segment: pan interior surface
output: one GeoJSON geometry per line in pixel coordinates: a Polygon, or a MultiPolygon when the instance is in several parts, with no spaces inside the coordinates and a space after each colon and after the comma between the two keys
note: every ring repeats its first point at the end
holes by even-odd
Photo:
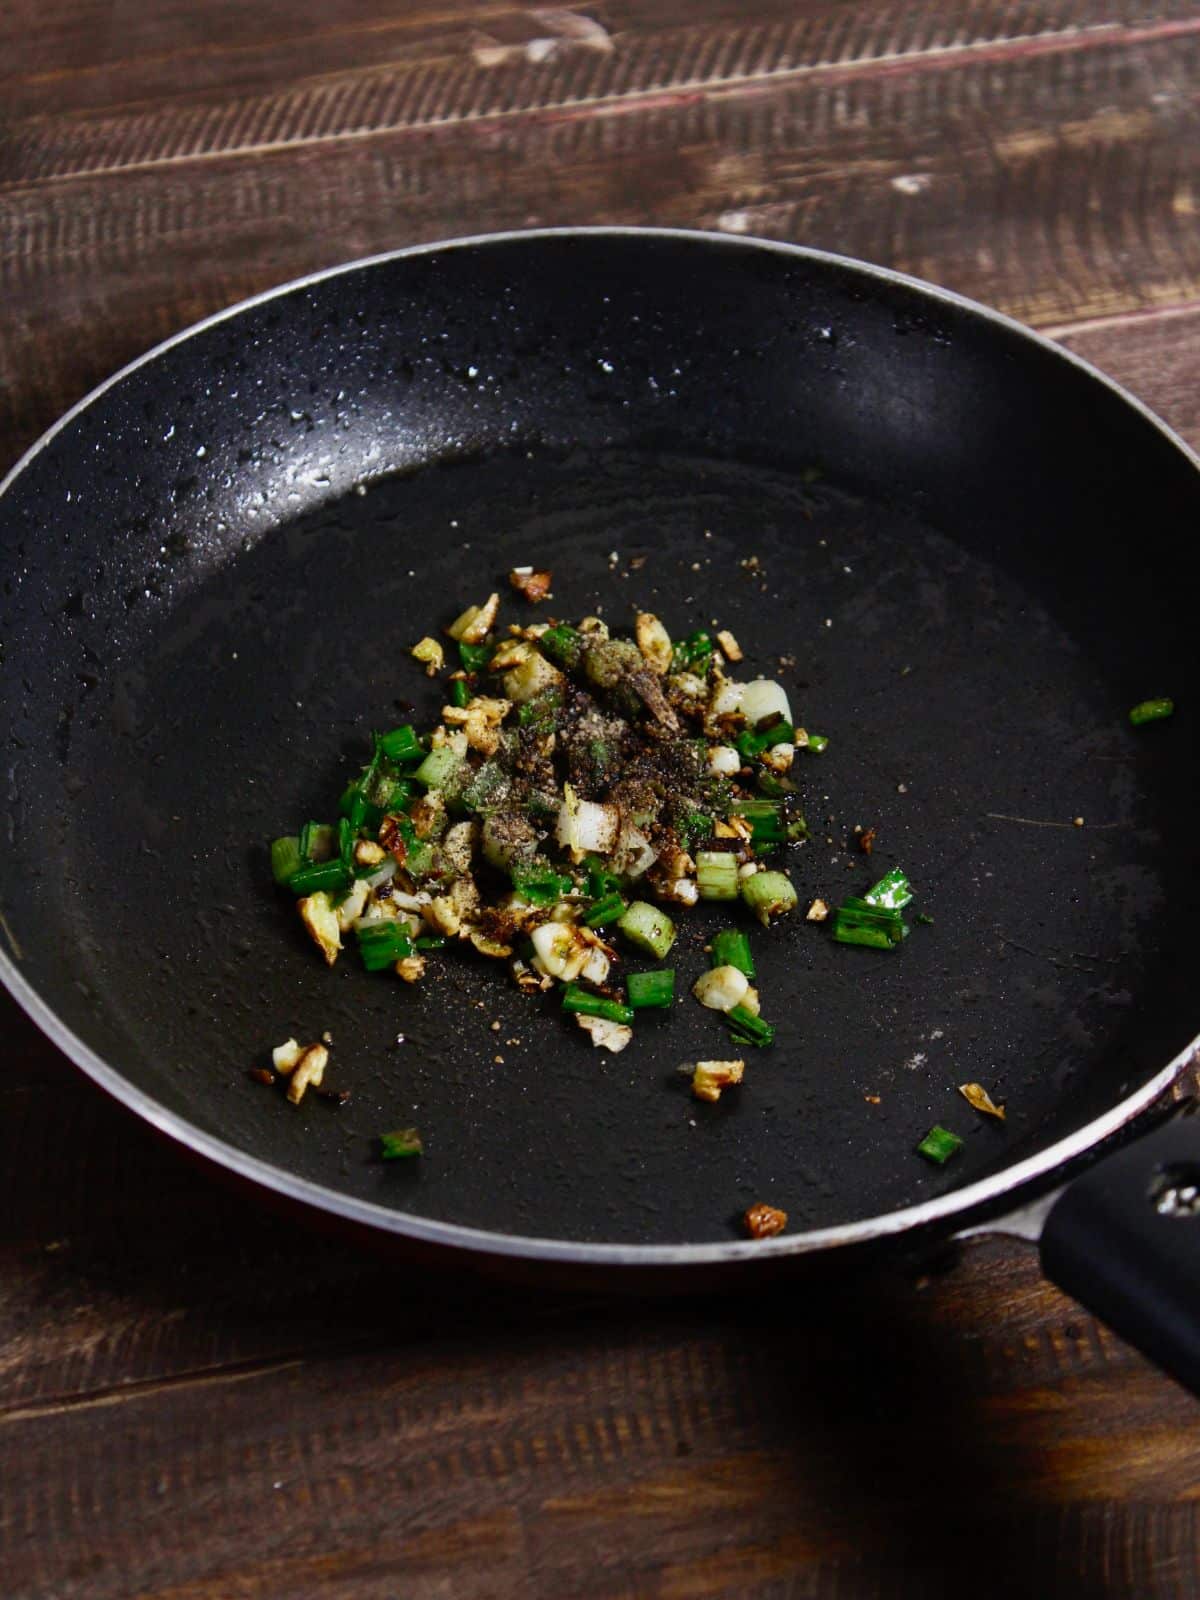
{"type": "MultiPolygon", "coordinates": [[[[10,828],[0,898],[24,975],[76,1033],[163,1106],[231,1146],[356,1200],[506,1234],[635,1245],[722,1241],[751,1200],[783,1205],[795,1230],[867,1220],[983,1177],[1081,1127],[1163,1067],[1195,1031],[1183,961],[1196,851],[1175,820],[1195,778],[1187,694],[1194,672],[1183,596],[1154,578],[1197,509],[1195,471],[1161,432],[1094,379],[996,322],[821,258],[629,236],[525,240],[380,263],[291,291],[205,329],[123,380],[59,432],[0,499],[11,576],[3,605],[10,828]],[[308,818],[327,819],[376,727],[433,720],[443,699],[409,657],[410,646],[528,562],[554,571],[552,614],[626,624],[645,606],[677,633],[718,622],[742,642],[748,675],[780,676],[800,720],[832,741],[796,768],[812,835],[786,862],[802,897],[836,901],[899,862],[930,917],[894,955],[841,947],[798,917],[751,937],[777,1045],[748,1059],[745,1087],[711,1107],[689,1099],[678,1063],[732,1053],[721,1022],[686,997],[726,911],[679,915],[676,1013],[641,1024],[625,1054],[599,1053],[550,1001],[519,996],[499,965],[451,951],[415,989],[361,972],[351,951],[329,972],[268,877],[264,842],[308,818]],[[327,1082],[352,1098],[293,1107],[245,1075],[282,1038],[334,1035],[327,1082]],[[912,1151],[935,1120],[964,1135],[963,1153],[941,1171],[912,1151]],[[420,1164],[379,1162],[377,1135],[415,1123],[427,1142],[420,1164]],[[1173,725],[1131,730],[1128,706],[1158,692],[1181,702],[1173,725]],[[977,1080],[1009,1111],[1004,1125],[979,1120],[956,1090],[977,1080]],[[878,830],[870,859],[856,847],[855,825],[878,830]]],[[[536,615],[506,591],[505,620],[536,615]]]]}

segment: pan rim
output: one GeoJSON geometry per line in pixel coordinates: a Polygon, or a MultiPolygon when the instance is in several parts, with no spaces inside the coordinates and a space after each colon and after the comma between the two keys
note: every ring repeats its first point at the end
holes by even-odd
{"type": "MultiPolygon", "coordinates": [[[[881,1240],[919,1229],[964,1222],[1055,1173],[1108,1138],[1169,1089],[1200,1048],[1200,1032],[1152,1077],[1073,1133],[983,1179],[890,1213],[761,1241],[735,1240],[677,1244],[604,1243],[495,1232],[399,1211],[302,1178],[210,1134],[136,1086],[62,1022],[4,949],[0,949],[0,982],[46,1037],[94,1082],[157,1131],[239,1178],[341,1220],[431,1246],[537,1262],[606,1267],[704,1267],[751,1259],[794,1257],[881,1240]]],[[[675,240],[821,263],[878,283],[897,286],[1004,329],[1074,367],[1135,411],[1200,474],[1200,456],[1142,401],[1091,363],[1016,319],[965,296],[904,273],[825,250],[747,235],[730,236],[706,230],[631,226],[596,226],[505,230],[408,246],[333,265],[282,283],[222,309],[166,338],[129,362],[76,402],[22,454],[0,483],[0,499],[60,433],[115,386],[191,338],[263,304],[327,280],[399,260],[460,250],[548,239],[621,238],[675,240]]]]}

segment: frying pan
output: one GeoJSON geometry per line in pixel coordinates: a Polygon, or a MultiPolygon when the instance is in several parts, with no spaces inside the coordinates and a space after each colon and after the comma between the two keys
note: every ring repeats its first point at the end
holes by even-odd
{"type": "MultiPolygon", "coordinates": [[[[402,252],[322,273],[238,306],[163,344],[90,395],[32,449],[0,489],[6,846],[0,859],[4,983],[52,1040],[101,1086],[190,1151],[265,1190],[405,1247],[526,1275],[677,1286],[750,1278],[923,1233],[993,1225],[1040,1235],[1046,1269],[1182,1378],[1199,1384],[1195,1127],[1175,1118],[1064,1185],[1063,1173],[1161,1097],[1195,1048],[1194,598],[1184,575],[1200,514],[1198,460],[1138,403],[1084,364],[1000,315],[900,275],[807,249],[666,231],[580,230],[495,236],[402,252]],[[781,676],[804,723],[832,740],[799,771],[812,837],[786,863],[802,896],[835,901],[900,863],[930,918],[893,954],[842,947],[798,916],[753,941],[776,1046],[749,1061],[745,1087],[709,1107],[688,1098],[678,1063],[726,1053],[723,1029],[689,1000],[643,1026],[624,1055],[597,1053],[551,1002],[518,995],[498,966],[452,951],[416,989],[320,960],[269,875],[264,841],[332,808],[377,726],[432,720],[442,699],[408,649],[525,563],[552,569],[555,615],[601,612],[616,626],[649,607],[677,632],[716,621],[740,639],[750,672],[781,676]],[[331,1030],[329,1082],[351,1099],[293,1106],[246,1075],[276,1042],[331,1030]],[[790,1230],[769,1242],[740,1239],[734,1219],[760,1199],[788,1210],[790,1230]],[[426,1138],[420,1163],[380,1162],[378,1134],[413,1123],[426,1138]],[[934,1121],[962,1135],[962,1153],[938,1169],[913,1152],[934,1121]],[[1171,723],[1132,729],[1129,706],[1168,693],[1180,707],[1171,723]],[[975,1080],[1008,1108],[1004,1123],[978,1118],[956,1090],[975,1080]],[[855,826],[877,830],[871,859],[854,847],[855,826]]],[[[673,961],[685,994],[727,909],[684,916],[673,961]]]]}

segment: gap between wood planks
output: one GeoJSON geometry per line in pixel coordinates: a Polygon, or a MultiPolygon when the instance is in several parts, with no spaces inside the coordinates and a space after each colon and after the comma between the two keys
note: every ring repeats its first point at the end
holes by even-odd
{"type": "MultiPolygon", "coordinates": [[[[127,1384],[109,1386],[0,1410],[0,1427],[16,1423],[97,1408],[104,1408],[184,1389],[212,1387],[248,1381],[306,1365],[310,1357],[297,1355],[291,1357],[253,1360],[217,1368],[198,1369],[162,1378],[131,1381],[127,1384]]],[[[327,1359],[361,1353],[364,1347],[322,1348],[318,1358],[327,1359]]]]}
{"type": "MultiPolygon", "coordinates": [[[[45,185],[115,172],[134,172],[203,162],[254,157],[314,146],[368,142],[376,138],[418,134],[467,125],[481,129],[527,121],[558,126],[592,118],[620,116],[735,95],[768,93],[791,84],[814,80],[836,83],[881,76],[902,76],[951,71],[964,63],[1001,63],[1050,55],[1078,55],[1094,49],[1137,46],[1200,33],[1200,16],[1135,25],[1115,21],[965,44],[934,45],[921,50],[888,52],[856,61],[825,61],[707,79],[681,74],[678,82],[667,87],[531,102],[504,109],[393,119],[379,125],[255,141],[212,149],[147,156],[126,162],[114,160],[91,167],[84,164],[38,177],[16,177],[0,182],[0,192],[38,189],[45,185]]],[[[303,95],[306,89],[344,79],[348,85],[369,76],[371,69],[350,70],[326,77],[307,78],[297,85],[283,84],[271,94],[252,94],[243,98],[267,102],[280,95],[303,95]]],[[[59,120],[48,114],[31,117],[24,126],[47,125],[59,120]]],[[[88,123],[88,112],[61,118],[64,123],[88,123]]],[[[113,112],[93,120],[113,122],[113,112]]],[[[240,101],[236,96],[229,103],[231,109],[240,101]]]]}

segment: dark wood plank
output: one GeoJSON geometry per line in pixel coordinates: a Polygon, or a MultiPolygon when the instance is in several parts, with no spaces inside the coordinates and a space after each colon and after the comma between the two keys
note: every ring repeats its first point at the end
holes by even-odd
{"type": "Polygon", "coordinates": [[[850,67],[879,66],[907,57],[1081,45],[1194,25],[1193,9],[1183,0],[1161,0],[1151,8],[1132,0],[1011,0],[981,6],[977,0],[910,0],[886,7],[869,0],[758,0],[750,11],[736,0],[604,0],[570,9],[523,7],[486,0],[396,8],[373,0],[355,0],[333,13],[313,0],[273,0],[248,8],[231,0],[126,8],[117,26],[105,0],[59,0],[48,7],[0,14],[0,60],[8,61],[6,107],[27,177],[249,146],[420,126],[484,115],[502,115],[850,67]]]}
{"type": "Polygon", "coordinates": [[[669,223],[803,240],[929,276],[1041,325],[1061,323],[1200,299],[1200,234],[1192,215],[1200,189],[1200,32],[1173,39],[1002,61],[963,61],[941,73],[898,70],[839,83],[823,81],[633,103],[622,115],[553,115],[329,142],[35,185],[0,196],[0,294],[8,313],[0,324],[0,427],[16,445],[46,425],[63,404],[158,337],[249,292],[340,259],[471,229],[591,222],[669,223]]]}

